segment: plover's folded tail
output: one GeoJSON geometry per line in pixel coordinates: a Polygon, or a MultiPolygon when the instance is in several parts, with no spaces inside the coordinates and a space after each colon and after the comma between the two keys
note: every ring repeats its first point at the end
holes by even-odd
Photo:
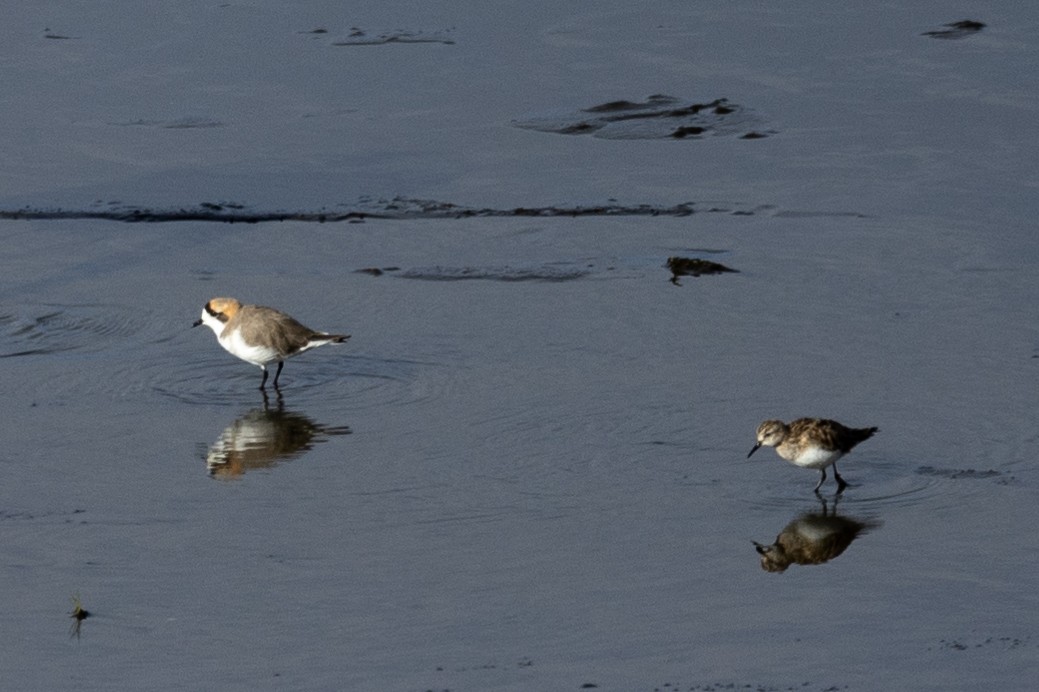
{"type": "Polygon", "coordinates": [[[342,343],[351,338],[351,335],[325,334],[316,334],[310,338],[312,341],[326,343],[342,343]]]}

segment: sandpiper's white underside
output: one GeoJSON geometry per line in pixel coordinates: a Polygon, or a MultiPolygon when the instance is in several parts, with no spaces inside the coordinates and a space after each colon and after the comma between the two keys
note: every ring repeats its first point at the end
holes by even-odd
{"type": "Polygon", "coordinates": [[[823,469],[831,465],[839,459],[842,455],[841,450],[830,450],[819,447],[808,447],[801,450],[800,454],[793,458],[783,455],[779,448],[777,449],[785,459],[798,466],[806,468],[819,469],[823,469]]]}

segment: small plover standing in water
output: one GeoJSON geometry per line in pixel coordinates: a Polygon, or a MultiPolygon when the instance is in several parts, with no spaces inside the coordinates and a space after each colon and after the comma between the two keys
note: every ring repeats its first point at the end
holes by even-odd
{"type": "Polygon", "coordinates": [[[818,491],[827,477],[826,468],[832,465],[835,478],[838,484],[838,493],[842,492],[848,485],[837,471],[836,461],[861,442],[869,438],[877,431],[878,427],[860,428],[849,428],[833,420],[812,418],[802,418],[786,424],[778,420],[766,420],[757,427],[757,442],[750,452],[748,458],[762,446],[773,446],[780,457],[798,466],[820,470],[820,479],[814,490],[818,491]]]}
{"type": "Polygon", "coordinates": [[[206,325],[214,331],[221,346],[236,357],[260,367],[263,373],[260,389],[264,389],[268,376],[267,365],[277,361],[278,365],[273,384],[278,389],[278,380],[285,360],[310,349],[327,344],[345,342],[350,336],[315,331],[303,325],[287,314],[268,307],[242,304],[234,298],[219,297],[209,300],[204,307],[200,318],[192,326],[206,325]]]}

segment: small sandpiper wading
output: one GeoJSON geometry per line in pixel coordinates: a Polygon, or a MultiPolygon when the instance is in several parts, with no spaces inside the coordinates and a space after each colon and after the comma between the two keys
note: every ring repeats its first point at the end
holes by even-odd
{"type": "Polygon", "coordinates": [[[773,446],[780,457],[800,467],[820,470],[820,480],[813,490],[817,492],[827,478],[826,468],[832,466],[835,478],[838,484],[838,493],[842,492],[848,485],[837,471],[836,461],[861,442],[869,438],[877,431],[878,427],[858,428],[849,428],[833,420],[813,418],[800,418],[788,424],[778,420],[766,420],[757,427],[757,442],[749,453],[748,458],[762,446],[773,446]]]}

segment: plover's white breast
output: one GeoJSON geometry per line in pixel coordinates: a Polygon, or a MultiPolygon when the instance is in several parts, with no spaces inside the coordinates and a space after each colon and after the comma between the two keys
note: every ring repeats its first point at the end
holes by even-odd
{"type": "Polygon", "coordinates": [[[219,341],[224,348],[238,358],[259,366],[284,358],[275,348],[258,344],[250,344],[243,339],[240,329],[234,329],[229,331],[227,330],[219,337],[219,341]]]}

